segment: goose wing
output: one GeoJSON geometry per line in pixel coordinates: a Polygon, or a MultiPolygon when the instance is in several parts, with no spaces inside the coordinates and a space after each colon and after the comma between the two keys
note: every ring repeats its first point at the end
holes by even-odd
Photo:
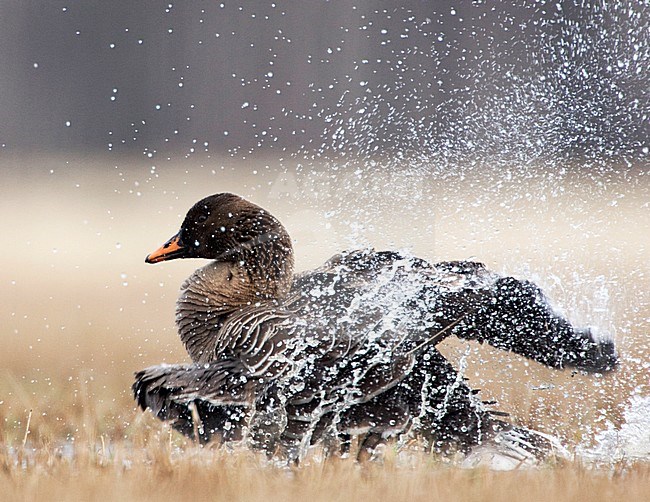
{"type": "Polygon", "coordinates": [[[365,322],[363,310],[368,309],[382,313],[384,322],[393,320],[392,332],[402,337],[393,341],[408,352],[429,339],[436,342],[452,333],[461,338],[487,343],[502,350],[511,351],[552,368],[573,367],[588,371],[604,372],[613,370],[619,365],[613,339],[599,336],[593,330],[576,328],[568,319],[558,312],[539,287],[532,282],[501,275],[488,270],[482,263],[463,261],[443,262],[432,264],[420,259],[393,252],[377,252],[365,250],[337,255],[316,271],[298,277],[293,288],[306,289],[324,275],[336,277],[361,293],[354,299],[359,304],[360,323],[365,322]],[[401,325],[395,326],[395,320],[399,320],[401,325]]]}

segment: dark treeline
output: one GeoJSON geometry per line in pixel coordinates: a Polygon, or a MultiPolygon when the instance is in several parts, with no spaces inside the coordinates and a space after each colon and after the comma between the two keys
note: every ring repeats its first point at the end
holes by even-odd
{"type": "Polygon", "coordinates": [[[229,151],[234,154],[266,149],[328,153],[350,150],[369,155],[385,149],[483,151],[523,148],[535,153],[542,144],[561,149],[594,149],[602,153],[643,153],[648,132],[650,42],[650,8],[647,2],[528,1],[524,2],[414,1],[409,2],[296,0],[222,2],[5,0],[0,7],[0,141],[5,151],[46,151],[69,150],[139,152],[156,156],[171,150],[229,151]]]}

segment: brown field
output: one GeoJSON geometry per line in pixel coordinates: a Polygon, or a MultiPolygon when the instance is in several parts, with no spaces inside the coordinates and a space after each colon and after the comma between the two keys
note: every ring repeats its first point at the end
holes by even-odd
{"type": "Polygon", "coordinates": [[[494,270],[535,279],[577,324],[591,324],[615,335],[623,363],[615,375],[596,376],[553,371],[497,351],[448,339],[441,350],[453,361],[467,360],[466,376],[516,422],[559,436],[570,449],[591,443],[598,431],[621,424],[623,411],[634,388],[647,395],[650,354],[650,192],[649,166],[612,168],[599,174],[567,166],[567,173],[521,168],[509,177],[488,167],[446,178],[403,173],[359,179],[351,168],[330,179],[322,168],[308,177],[258,158],[245,165],[214,159],[161,162],[152,176],[150,163],[139,159],[15,158],[1,160],[0,211],[4,223],[0,304],[0,500],[139,500],[180,498],[236,500],[492,500],[644,500],[650,493],[650,464],[619,460],[606,469],[575,462],[534,470],[507,472],[459,469],[440,459],[415,455],[405,461],[390,447],[383,462],[360,466],[348,459],[309,462],[298,468],[276,467],[249,453],[196,447],[135,408],[130,389],[133,372],[148,365],[188,361],[173,328],[174,304],[179,284],[199,262],[189,261],[147,266],[143,257],[173,234],[191,203],[217,191],[235,191],[268,208],[285,223],[295,240],[298,270],[315,266],[339,250],[371,243],[376,248],[407,248],[428,260],[475,258],[494,270]],[[328,210],[347,209],[327,216],[328,210]]]}

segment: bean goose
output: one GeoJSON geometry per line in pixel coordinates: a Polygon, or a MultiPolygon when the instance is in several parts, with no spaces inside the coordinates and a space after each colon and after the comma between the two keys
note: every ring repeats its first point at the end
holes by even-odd
{"type": "Polygon", "coordinates": [[[146,258],[147,264],[182,258],[206,258],[212,261],[195,271],[182,286],[176,313],[177,328],[193,364],[153,366],[137,373],[133,389],[139,405],[184,434],[202,441],[245,441],[249,446],[297,460],[315,443],[338,450],[348,448],[352,437],[361,436],[360,457],[388,438],[416,438],[428,449],[465,451],[499,434],[516,434],[536,455],[548,447],[543,436],[511,425],[485,405],[435,346],[450,334],[511,351],[556,369],[571,368],[604,373],[618,366],[613,342],[596,339],[588,329],[577,329],[554,311],[541,290],[532,283],[498,275],[475,262],[447,262],[432,264],[415,257],[390,251],[358,250],[336,255],[318,269],[295,275],[291,239],[281,223],[264,209],[236,195],[224,193],[202,199],[189,210],[178,233],[146,258]]]}

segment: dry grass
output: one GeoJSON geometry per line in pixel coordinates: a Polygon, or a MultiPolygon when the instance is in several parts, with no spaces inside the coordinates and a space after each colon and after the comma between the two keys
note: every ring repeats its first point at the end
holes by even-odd
{"type": "Polygon", "coordinates": [[[228,500],[343,500],[363,498],[389,500],[603,500],[644,499],[650,491],[650,465],[618,465],[612,470],[595,470],[573,462],[560,467],[508,473],[457,469],[425,455],[400,463],[391,449],[383,463],[360,466],[344,458],[289,469],[271,465],[250,453],[197,448],[135,408],[129,388],[134,370],[156,363],[187,361],[173,328],[173,307],[179,283],[198,263],[190,262],[145,266],[142,258],[174,232],[182,214],[200,196],[229,189],[254,199],[282,218],[295,238],[299,268],[314,267],[336,251],[351,246],[354,230],[341,215],[324,219],[324,211],[343,203],[367,229],[353,243],[368,240],[378,248],[405,247],[430,260],[477,257],[494,269],[520,275],[539,276],[545,288],[577,322],[593,322],[615,333],[624,361],[618,374],[599,378],[551,371],[501,352],[449,340],[441,349],[456,363],[467,352],[467,375],[485,399],[496,399],[515,421],[559,436],[570,446],[589,440],[609,422],[618,424],[632,389],[648,384],[646,361],[650,360],[650,236],[641,227],[647,220],[649,185],[645,169],[623,169],[596,177],[577,170],[558,182],[527,176],[512,179],[495,190],[492,177],[467,176],[462,180],[418,180],[425,207],[409,205],[398,194],[369,191],[357,201],[343,183],[322,199],[296,193],[293,198],[274,198],[268,193],[281,176],[277,168],[258,161],[252,169],[213,162],[158,167],[159,177],[151,176],[148,165],[127,163],[117,166],[90,159],[19,159],[0,165],[5,174],[0,190],[0,214],[12,225],[0,275],[0,487],[3,500],[221,499],[228,500]],[[597,290],[609,293],[604,313],[597,290]],[[365,195],[382,202],[366,208],[365,195]]]}
{"type": "Polygon", "coordinates": [[[5,500],[178,500],[188,498],[195,500],[342,500],[431,500],[466,501],[479,500],[580,501],[644,500],[650,490],[650,465],[622,466],[613,471],[598,471],[575,464],[532,470],[497,472],[484,469],[464,470],[452,467],[424,455],[416,455],[408,467],[397,462],[394,455],[390,455],[381,463],[360,465],[349,459],[332,459],[291,468],[269,465],[266,460],[243,451],[230,452],[193,446],[183,442],[180,446],[170,442],[167,432],[158,430],[149,434],[143,446],[105,443],[105,448],[78,444],[73,456],[62,455],[54,448],[43,446],[33,451],[0,457],[0,489],[5,500]]]}

